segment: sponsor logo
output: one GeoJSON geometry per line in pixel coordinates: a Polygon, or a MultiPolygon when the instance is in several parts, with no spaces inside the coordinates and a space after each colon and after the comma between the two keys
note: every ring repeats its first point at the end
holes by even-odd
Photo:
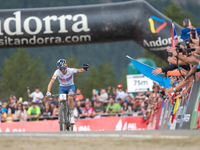
{"type": "Polygon", "coordinates": [[[148,21],[149,21],[150,25],[150,29],[152,33],[159,33],[167,24],[168,23],[164,20],[154,16],[151,16],[148,21]],[[158,21],[162,23],[164,23],[158,27],[157,28],[156,30],[155,28],[153,19],[154,20],[158,21]]]}
{"type": "MultiPolygon", "coordinates": [[[[143,45],[144,47],[148,47],[150,49],[148,50],[157,51],[162,50],[166,50],[166,47],[169,45],[171,45],[171,42],[172,38],[171,37],[167,38],[164,38],[158,37],[158,39],[154,41],[147,41],[145,38],[143,41],[143,45]]],[[[178,36],[179,41],[181,42],[183,40],[179,38],[182,36],[178,36]]]]}
{"type": "Polygon", "coordinates": [[[15,11],[17,12],[13,12],[13,16],[9,17],[4,20],[2,19],[0,20],[0,24],[2,24],[2,26],[0,26],[0,39],[0,46],[11,45],[35,45],[50,44],[71,43],[84,42],[91,41],[91,37],[92,36],[85,34],[91,30],[88,26],[88,19],[86,15],[84,14],[77,14],[73,15],[69,14],[64,14],[60,16],[52,15],[45,16],[44,18],[41,18],[37,16],[31,16],[24,18],[21,11],[15,11]],[[69,35],[66,36],[69,32],[75,33],[74,37],[69,35]],[[56,36],[53,35],[58,34],[62,35],[62,34],[66,37],[56,36]],[[29,35],[31,37],[25,38],[24,36],[28,37],[25,35],[29,35]],[[78,33],[82,33],[84,35],[77,35],[78,33]],[[55,29],[55,24],[59,27],[55,29]],[[52,36],[47,36],[50,35],[52,36]],[[15,36],[14,38],[12,37],[15,36]]]}

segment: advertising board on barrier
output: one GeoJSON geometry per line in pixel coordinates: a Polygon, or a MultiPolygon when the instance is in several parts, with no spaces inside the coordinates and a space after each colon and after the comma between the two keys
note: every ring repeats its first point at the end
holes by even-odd
{"type": "MultiPolygon", "coordinates": [[[[144,121],[142,116],[137,116],[139,117],[106,117],[102,118],[90,119],[76,120],[74,127],[74,131],[112,131],[131,130],[146,130],[147,128],[147,121],[144,121]]],[[[46,132],[59,131],[59,127],[58,120],[50,120],[46,121],[37,121],[23,122],[3,123],[0,124],[0,132],[46,132]]]]}
{"type": "Polygon", "coordinates": [[[126,76],[127,80],[127,86],[128,92],[143,92],[147,91],[148,88],[151,92],[153,85],[153,81],[142,74],[137,74],[139,75],[128,75],[126,76]]]}

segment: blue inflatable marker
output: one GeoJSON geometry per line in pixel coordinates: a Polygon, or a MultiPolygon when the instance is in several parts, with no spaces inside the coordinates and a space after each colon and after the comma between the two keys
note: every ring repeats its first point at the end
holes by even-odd
{"type": "Polygon", "coordinates": [[[171,87],[170,80],[169,78],[165,78],[160,75],[161,74],[156,75],[156,76],[152,74],[152,71],[155,70],[155,69],[147,65],[142,63],[135,60],[129,56],[128,55],[125,57],[129,58],[132,63],[140,73],[144,75],[154,81],[158,83],[160,83],[158,84],[166,88],[167,88],[171,87]]]}

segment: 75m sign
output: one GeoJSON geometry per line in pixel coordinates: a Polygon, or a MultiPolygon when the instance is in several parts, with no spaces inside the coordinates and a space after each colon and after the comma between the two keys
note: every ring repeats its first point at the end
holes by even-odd
{"type": "Polygon", "coordinates": [[[127,84],[128,92],[144,92],[148,90],[146,89],[152,90],[153,82],[153,81],[142,74],[138,74],[136,75],[127,75],[127,84]]]}

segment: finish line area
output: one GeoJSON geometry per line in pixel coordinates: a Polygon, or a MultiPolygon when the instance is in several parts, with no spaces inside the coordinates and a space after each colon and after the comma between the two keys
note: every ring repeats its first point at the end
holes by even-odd
{"type": "Polygon", "coordinates": [[[15,137],[19,138],[23,137],[42,138],[124,138],[143,139],[161,138],[166,139],[181,139],[195,137],[200,137],[200,131],[196,130],[173,130],[175,131],[170,130],[162,131],[158,130],[154,130],[148,131],[149,130],[146,130],[142,131],[100,131],[80,132],[35,132],[7,133],[2,133],[0,134],[0,138],[4,138],[15,137]]]}
{"type": "Polygon", "coordinates": [[[154,130],[149,131],[147,130],[145,131],[101,131],[79,132],[34,132],[0,133],[0,149],[7,150],[13,149],[18,150],[26,149],[31,150],[39,149],[58,150],[69,149],[78,150],[82,149],[93,150],[108,150],[106,149],[113,150],[122,150],[126,149],[145,150],[167,150],[171,149],[180,150],[189,150],[187,149],[195,150],[199,150],[200,142],[200,132],[197,130],[181,130],[169,131],[165,130],[165,131],[154,130]]]}

